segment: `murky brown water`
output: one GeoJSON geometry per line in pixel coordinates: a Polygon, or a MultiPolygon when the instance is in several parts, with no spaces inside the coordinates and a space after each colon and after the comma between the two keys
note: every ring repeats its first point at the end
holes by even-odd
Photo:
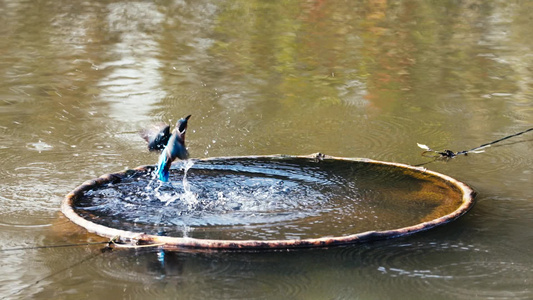
{"type": "Polygon", "coordinates": [[[337,156],[362,157],[413,164],[425,162],[416,143],[462,151],[533,126],[533,24],[531,2],[485,1],[170,1],[144,2],[80,1],[0,1],[0,160],[2,164],[0,190],[0,296],[9,299],[89,298],[224,299],[387,299],[533,299],[533,242],[531,231],[533,224],[533,139],[532,132],[491,147],[484,153],[461,157],[447,163],[430,163],[427,167],[471,184],[479,192],[477,205],[466,216],[446,226],[406,238],[340,248],[266,253],[188,253],[166,254],[149,251],[118,251],[100,254],[98,246],[7,251],[14,248],[102,241],[71,224],[58,212],[62,197],[83,181],[107,173],[156,162],[158,156],[148,153],[136,130],[155,121],[170,121],[192,113],[187,142],[192,157],[275,154],[307,154],[319,152],[337,156]]]}

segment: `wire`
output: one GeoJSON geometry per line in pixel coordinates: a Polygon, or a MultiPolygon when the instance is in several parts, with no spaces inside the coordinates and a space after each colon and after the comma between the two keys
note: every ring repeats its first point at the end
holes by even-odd
{"type": "Polygon", "coordinates": [[[90,243],[70,244],[58,245],[40,246],[24,247],[14,248],[0,249],[0,252],[14,251],[29,250],[40,249],[57,248],[70,247],[81,246],[98,245],[105,244],[109,244],[109,241],[105,242],[96,242],[90,243]]]}
{"type": "Polygon", "coordinates": [[[508,139],[514,137],[521,135],[530,131],[533,131],[533,127],[511,135],[509,135],[494,141],[487,143],[481,145],[472,149],[455,152],[451,150],[446,149],[441,151],[434,150],[427,146],[423,144],[416,144],[421,148],[426,150],[421,153],[422,156],[434,158],[433,160],[420,164],[414,166],[421,166],[433,162],[437,160],[448,160],[454,158],[459,155],[466,155],[469,153],[480,153],[485,151],[483,149],[500,142],[508,139]]]}
{"type": "Polygon", "coordinates": [[[521,135],[530,131],[533,131],[533,128],[529,128],[529,129],[516,133],[491,142],[489,143],[484,144],[472,149],[466,151],[462,151],[457,154],[462,154],[462,152],[466,153],[483,149],[497,143],[508,139],[513,137],[521,135]]]}
{"type": "MultiPolygon", "coordinates": [[[[95,253],[91,253],[82,259],[66,267],[49,274],[31,283],[24,287],[17,290],[12,291],[12,293],[6,296],[3,296],[2,299],[16,295],[20,293],[24,290],[28,288],[32,287],[40,283],[45,280],[64,272],[69,270],[95,258],[104,253],[108,252],[113,249],[108,246],[113,242],[111,241],[107,242],[102,242],[109,245],[103,248],[99,251],[95,253]]],[[[19,250],[39,248],[44,248],[42,247],[32,247],[30,248],[6,249],[9,250],[19,250]]],[[[58,245],[59,247],[66,246],[78,246],[83,244],[73,244],[69,245],[58,245]]],[[[90,245],[99,244],[103,244],[101,243],[85,243],[90,245]]],[[[50,248],[55,246],[49,246],[45,248],[50,248]]]]}

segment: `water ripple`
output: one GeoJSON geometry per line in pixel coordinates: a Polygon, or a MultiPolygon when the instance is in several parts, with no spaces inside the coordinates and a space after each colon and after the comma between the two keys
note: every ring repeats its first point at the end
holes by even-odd
{"type": "Polygon", "coordinates": [[[531,272],[531,267],[530,263],[516,263],[511,260],[505,261],[498,259],[489,261],[483,260],[477,260],[473,261],[452,263],[440,266],[435,269],[435,272],[445,274],[461,274],[447,276],[446,280],[437,280],[431,281],[428,285],[428,289],[437,291],[439,294],[449,296],[455,299],[487,299],[491,298],[506,299],[530,299],[533,294],[533,288],[521,288],[517,291],[515,287],[524,285],[524,280],[531,272]],[[487,285],[488,280],[493,284],[487,285]]]}
{"type": "Polygon", "coordinates": [[[189,252],[185,253],[154,251],[131,251],[112,252],[113,258],[99,259],[94,266],[90,266],[89,272],[103,273],[106,277],[115,279],[119,281],[126,280],[138,283],[143,287],[137,290],[140,295],[158,298],[168,294],[170,290],[179,289],[181,295],[187,295],[187,299],[226,298],[239,299],[247,299],[265,296],[263,291],[268,291],[272,295],[292,298],[300,296],[311,285],[311,280],[302,261],[297,259],[298,253],[247,253],[221,252],[199,253],[189,252]],[[217,291],[217,295],[213,295],[213,291],[217,291]],[[162,291],[161,286],[166,286],[162,291]]]}
{"type": "Polygon", "coordinates": [[[442,136],[447,134],[443,129],[442,124],[430,122],[423,120],[419,120],[415,117],[387,116],[387,119],[376,119],[361,125],[361,135],[355,138],[359,144],[365,145],[365,149],[372,154],[372,158],[386,160],[394,160],[398,155],[400,147],[409,147],[412,145],[405,145],[405,134],[408,133],[412,136],[416,136],[420,141],[431,140],[436,136],[442,136]]]}
{"type": "MultiPolygon", "coordinates": [[[[529,264],[519,260],[513,260],[503,261],[494,259],[491,246],[483,246],[462,242],[448,242],[437,239],[422,241],[410,241],[404,238],[404,243],[395,244],[385,241],[364,245],[359,248],[347,247],[336,249],[334,255],[339,262],[350,262],[358,267],[353,268],[354,276],[363,277],[371,281],[376,281],[385,286],[389,285],[397,287],[396,292],[402,294],[415,290],[425,294],[443,295],[456,299],[484,299],[493,297],[507,299],[513,298],[524,299],[531,295],[532,289],[515,291],[509,288],[520,285],[521,278],[525,278],[530,270],[529,264]],[[498,282],[494,285],[487,288],[486,281],[498,282]]],[[[341,270],[338,274],[346,274],[346,270],[341,270]]]]}

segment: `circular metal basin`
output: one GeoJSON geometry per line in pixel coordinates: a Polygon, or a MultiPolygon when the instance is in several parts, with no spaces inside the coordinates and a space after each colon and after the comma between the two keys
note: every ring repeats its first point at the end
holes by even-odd
{"type": "Polygon", "coordinates": [[[159,244],[164,250],[177,250],[189,248],[218,249],[270,249],[331,246],[404,236],[450,222],[465,214],[474,204],[475,193],[469,186],[448,176],[425,169],[397,163],[385,162],[362,158],[343,158],[314,154],[307,156],[284,156],[280,155],[209,158],[176,163],[171,170],[171,182],[163,184],[153,178],[154,166],[145,166],[119,173],[107,174],[84,183],[66,196],[62,203],[62,211],[72,222],[98,235],[137,245],[159,244]]]}

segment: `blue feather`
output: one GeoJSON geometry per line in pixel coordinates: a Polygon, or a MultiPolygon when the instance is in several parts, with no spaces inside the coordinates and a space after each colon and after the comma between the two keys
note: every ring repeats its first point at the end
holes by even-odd
{"type": "Polygon", "coordinates": [[[169,137],[167,136],[168,130],[168,126],[163,129],[158,135],[158,138],[152,140],[148,135],[146,135],[150,150],[156,150],[163,148],[157,164],[156,174],[160,181],[165,182],[169,182],[169,170],[173,161],[177,158],[184,160],[188,158],[189,155],[185,145],[185,135],[187,127],[187,123],[190,115],[178,120],[178,121],[172,133],[169,137]]]}
{"type": "Polygon", "coordinates": [[[160,181],[164,182],[168,182],[169,180],[169,172],[170,166],[168,165],[168,161],[167,157],[166,152],[167,151],[163,150],[159,158],[158,164],[157,167],[157,175],[160,181]]]}

